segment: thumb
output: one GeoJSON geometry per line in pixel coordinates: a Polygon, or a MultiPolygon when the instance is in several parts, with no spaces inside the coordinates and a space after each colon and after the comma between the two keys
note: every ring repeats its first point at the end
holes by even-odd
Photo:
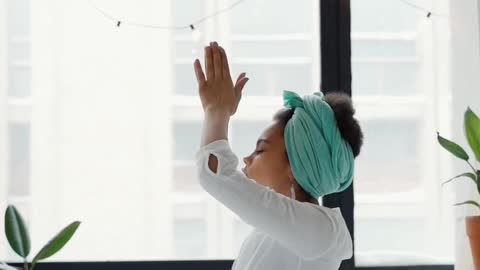
{"type": "Polygon", "coordinates": [[[240,95],[245,85],[249,79],[248,77],[243,77],[245,78],[242,78],[238,81],[237,82],[234,88],[235,88],[235,91],[237,95],[240,95]]]}

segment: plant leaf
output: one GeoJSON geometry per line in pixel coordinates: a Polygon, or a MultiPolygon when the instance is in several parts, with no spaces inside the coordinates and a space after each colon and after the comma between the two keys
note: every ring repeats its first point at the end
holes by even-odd
{"type": "Polygon", "coordinates": [[[469,156],[468,155],[463,148],[454,142],[444,138],[437,133],[437,139],[441,146],[448,151],[460,159],[468,161],[469,160],[469,156]]]}
{"type": "Polygon", "coordinates": [[[476,114],[468,107],[464,115],[464,127],[465,135],[470,146],[478,162],[479,160],[480,163],[480,120],[476,114]]]}
{"type": "Polygon", "coordinates": [[[475,201],[469,200],[470,201],[466,201],[461,203],[454,204],[454,206],[464,205],[467,204],[475,206],[479,208],[480,210],[480,204],[475,201]]]}
{"type": "Polygon", "coordinates": [[[24,221],[22,217],[18,211],[13,205],[9,205],[5,213],[5,231],[7,239],[10,245],[15,252],[21,257],[25,258],[29,255],[31,246],[30,245],[30,239],[28,231],[24,221]]]}
{"type": "Polygon", "coordinates": [[[80,224],[80,221],[75,221],[66,227],[62,230],[45,245],[38,253],[34,258],[32,262],[32,270],[37,261],[48,258],[56,253],[65,246],[65,245],[70,239],[78,228],[80,224]]]}
{"type": "Polygon", "coordinates": [[[6,264],[2,262],[1,264],[0,262],[0,270],[19,270],[15,267],[13,267],[6,264]]]}
{"type": "Polygon", "coordinates": [[[477,173],[477,190],[480,195],[480,170],[477,170],[476,175],[477,173]]]}
{"type": "Polygon", "coordinates": [[[477,180],[477,175],[473,173],[467,172],[468,173],[464,173],[456,176],[442,183],[442,185],[443,185],[452,181],[460,177],[468,177],[473,180],[476,185],[478,185],[477,180]]]}

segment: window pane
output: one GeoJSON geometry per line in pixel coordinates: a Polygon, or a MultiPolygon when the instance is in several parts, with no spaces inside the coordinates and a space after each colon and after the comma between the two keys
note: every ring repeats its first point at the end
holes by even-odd
{"type": "Polygon", "coordinates": [[[250,77],[247,86],[248,90],[243,93],[247,96],[250,95],[281,95],[283,90],[303,91],[307,89],[312,90],[312,69],[311,64],[249,64],[235,63],[231,69],[233,74],[237,76],[242,72],[246,72],[250,77]]]}
{"type": "Polygon", "coordinates": [[[9,194],[16,196],[25,196],[30,194],[30,127],[26,124],[9,124],[9,194]]]}
{"type": "MultiPolygon", "coordinates": [[[[260,1],[245,1],[239,4],[231,13],[232,32],[239,34],[260,34],[265,35],[291,33],[308,33],[312,32],[312,15],[313,1],[299,1],[277,0],[262,0],[260,1]],[[248,20],[245,19],[247,14],[248,20]]],[[[231,0],[228,2],[233,3],[237,0],[231,0]]]]}
{"type": "MultiPolygon", "coordinates": [[[[198,95],[198,87],[197,82],[194,71],[192,68],[193,64],[193,60],[192,63],[184,64],[175,64],[175,88],[176,94],[195,96],[198,95]]],[[[206,69],[202,66],[204,71],[206,69]]]]}
{"type": "Polygon", "coordinates": [[[270,123],[269,122],[251,121],[237,121],[232,124],[232,148],[239,158],[239,166],[243,167],[244,165],[243,160],[242,162],[243,157],[250,155],[254,151],[256,147],[256,143],[258,139],[261,135],[263,131],[267,128],[270,123]]]}
{"type": "Polygon", "coordinates": [[[417,30],[417,23],[418,11],[401,1],[393,0],[351,0],[352,20],[352,31],[357,32],[389,32],[412,31],[417,30]]]}
{"type": "MultiPolygon", "coordinates": [[[[193,54],[192,50],[195,49],[196,46],[192,40],[187,40],[189,41],[179,41],[175,42],[175,46],[174,51],[175,49],[175,55],[177,58],[192,58],[193,54]]],[[[177,74],[175,74],[179,77],[182,77],[187,74],[181,73],[177,74]]],[[[193,60],[192,59],[192,64],[187,67],[191,69],[191,68],[193,64],[193,60]]],[[[186,72],[182,70],[181,72],[186,72]]],[[[201,53],[202,53],[203,56],[203,50],[201,53]]],[[[202,61],[203,63],[203,59],[201,59],[202,61]]],[[[192,70],[189,71],[192,72],[192,70]]]]}
{"type": "Polygon", "coordinates": [[[383,95],[392,95],[401,96],[411,94],[413,94],[418,91],[417,88],[417,82],[416,78],[418,73],[417,67],[415,63],[390,63],[382,66],[383,83],[383,87],[381,88],[383,95]]]}
{"type": "Polygon", "coordinates": [[[30,67],[25,67],[19,66],[21,67],[10,67],[8,79],[9,96],[14,97],[26,97],[30,95],[31,89],[31,71],[30,67]]]}
{"type": "Polygon", "coordinates": [[[425,221],[420,218],[415,219],[413,218],[406,219],[392,218],[375,218],[365,219],[357,218],[355,221],[355,229],[356,249],[361,250],[362,254],[360,259],[362,264],[371,264],[380,257],[385,258],[386,254],[390,254],[389,260],[397,261],[397,263],[404,264],[400,259],[413,259],[415,257],[429,252],[428,248],[423,243],[425,232],[425,221]]]}
{"type": "Polygon", "coordinates": [[[174,223],[174,238],[175,254],[178,259],[190,259],[204,257],[207,255],[207,225],[204,217],[206,214],[202,205],[181,205],[179,206],[175,206],[176,217],[174,223]]]}
{"type": "Polygon", "coordinates": [[[174,191],[180,191],[184,192],[193,191],[199,191],[201,188],[198,183],[197,175],[196,172],[196,168],[193,160],[188,162],[175,162],[173,176],[173,181],[174,191]]]}
{"type": "Polygon", "coordinates": [[[374,95],[379,93],[381,76],[380,71],[378,67],[379,65],[375,63],[371,63],[353,62],[352,60],[352,92],[354,90],[356,95],[374,95]]]}
{"type": "Polygon", "coordinates": [[[418,142],[420,133],[418,123],[414,120],[370,120],[360,122],[364,136],[364,144],[362,147],[362,153],[356,161],[355,175],[357,180],[355,188],[357,193],[367,193],[384,194],[388,193],[408,191],[419,187],[419,144],[418,142]],[[375,169],[372,169],[372,164],[375,164],[375,169]]]}
{"type": "Polygon", "coordinates": [[[11,40],[14,38],[23,37],[27,37],[30,33],[30,0],[6,0],[7,10],[7,22],[9,38],[11,40]]]}
{"type": "Polygon", "coordinates": [[[15,42],[11,41],[9,44],[8,49],[9,65],[11,65],[19,61],[29,63],[31,59],[31,46],[29,42],[15,42]]]}
{"type": "Polygon", "coordinates": [[[355,38],[352,42],[352,58],[357,59],[372,58],[376,59],[389,58],[404,58],[408,57],[412,58],[416,57],[416,45],[414,40],[387,40],[359,39],[355,40],[355,38]]]}
{"type": "Polygon", "coordinates": [[[184,121],[174,123],[174,138],[175,142],[174,157],[175,160],[193,160],[196,152],[200,146],[200,142],[201,130],[202,124],[197,121],[184,121]]]}
{"type": "Polygon", "coordinates": [[[174,228],[175,238],[175,247],[176,257],[180,259],[191,259],[205,257],[207,253],[206,229],[206,225],[204,220],[200,219],[194,219],[190,220],[176,220],[174,228]]]}
{"type": "MultiPolygon", "coordinates": [[[[171,2],[173,11],[174,25],[178,25],[182,26],[191,24],[194,21],[196,21],[205,15],[204,10],[206,1],[204,0],[190,1],[192,0],[176,0],[171,2]]],[[[203,27],[203,24],[201,24],[197,27],[203,27]]]]}
{"type": "Polygon", "coordinates": [[[373,95],[378,94],[400,96],[411,95],[418,92],[417,85],[417,74],[418,72],[416,63],[390,62],[354,62],[352,65],[352,87],[355,91],[356,95],[373,95]]]}
{"type": "Polygon", "coordinates": [[[300,40],[301,41],[291,40],[270,41],[233,41],[232,46],[231,55],[237,58],[276,58],[299,57],[312,57],[312,43],[310,40],[306,41],[300,40]]]}

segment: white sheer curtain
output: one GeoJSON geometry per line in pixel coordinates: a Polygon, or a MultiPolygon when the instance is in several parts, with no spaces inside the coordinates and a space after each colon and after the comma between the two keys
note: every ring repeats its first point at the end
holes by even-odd
{"type": "MultiPolygon", "coordinates": [[[[469,105],[478,115],[480,111],[480,53],[479,0],[466,0],[460,1],[450,0],[451,12],[451,42],[452,46],[451,61],[452,102],[453,108],[451,124],[453,139],[459,143],[469,150],[463,131],[463,114],[469,105]]],[[[472,207],[462,206],[456,208],[455,232],[456,246],[456,269],[474,270],[468,238],[465,231],[465,216],[475,215],[479,215],[478,208],[477,210],[472,207]]],[[[472,199],[480,199],[475,189],[466,181],[457,181],[455,184],[456,201],[460,202],[472,199]]],[[[453,160],[454,172],[464,172],[468,170],[467,166],[457,160],[453,160]]],[[[480,166],[478,162],[476,168],[480,166]]]]}
{"type": "MultiPolygon", "coordinates": [[[[169,31],[155,31],[125,27],[118,28],[99,13],[86,1],[32,1],[32,71],[31,157],[32,161],[30,223],[33,238],[33,250],[38,250],[40,244],[44,243],[58,230],[73,220],[83,221],[77,234],[66,249],[55,259],[80,260],[98,260],[102,258],[114,260],[137,259],[164,259],[173,256],[170,247],[163,243],[170,243],[173,234],[170,219],[171,160],[170,107],[172,94],[172,51],[169,31]]],[[[97,5],[122,18],[166,25],[171,23],[170,1],[141,1],[145,8],[129,9],[127,1],[95,1],[97,5]]]]}

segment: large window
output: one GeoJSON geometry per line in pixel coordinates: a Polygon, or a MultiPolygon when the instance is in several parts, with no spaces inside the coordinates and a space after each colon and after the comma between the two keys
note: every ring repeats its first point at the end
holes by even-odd
{"type": "MultiPolygon", "coordinates": [[[[404,1],[392,0],[351,0],[352,30],[352,92],[365,138],[363,150],[356,163],[355,180],[355,211],[356,265],[362,266],[436,264],[453,264],[453,210],[448,202],[452,201],[448,193],[441,190],[440,182],[448,176],[441,174],[442,162],[437,153],[436,130],[447,131],[445,123],[436,116],[441,113],[448,115],[449,108],[444,101],[447,79],[438,76],[448,59],[448,52],[445,48],[446,32],[439,29],[446,24],[446,18],[435,16],[427,18],[426,13],[413,7],[404,1]]],[[[419,5],[444,13],[443,1],[414,1],[419,5]]]]}
{"type": "MultiPolygon", "coordinates": [[[[13,204],[19,208],[31,229],[33,252],[70,221],[82,220],[81,228],[63,251],[53,257],[53,261],[219,260],[235,258],[251,228],[201,189],[196,178],[194,155],[199,146],[203,118],[192,62],[198,57],[203,64],[203,47],[208,41],[217,40],[228,52],[233,79],[245,71],[250,79],[245,88],[242,104],[230,124],[230,142],[240,161],[254,149],[255,141],[282,105],[281,90],[293,90],[303,94],[319,90],[321,69],[320,65],[319,0],[280,0],[244,1],[231,10],[194,26],[202,33],[196,40],[189,30],[172,31],[128,26],[127,21],[157,25],[187,25],[199,18],[237,2],[233,0],[54,1],[0,0],[0,37],[7,54],[0,53],[0,77],[6,81],[6,91],[0,91],[0,118],[0,145],[6,144],[0,166],[8,172],[0,175],[0,205],[13,204]],[[102,15],[91,3],[125,21],[120,25],[102,15]]],[[[449,62],[444,31],[447,19],[440,17],[425,18],[425,14],[399,0],[351,0],[352,28],[352,96],[365,137],[364,146],[356,164],[355,179],[355,256],[357,266],[374,267],[384,265],[451,264],[453,256],[451,193],[443,191],[440,182],[452,174],[447,163],[439,156],[435,130],[449,131],[448,81],[443,64],[449,62]]],[[[445,1],[421,0],[414,3],[445,13],[445,1]]],[[[16,261],[18,257],[0,240],[0,260],[16,261]]]]}
{"type": "MultiPolygon", "coordinates": [[[[231,122],[230,133],[231,144],[240,161],[253,150],[257,139],[270,122],[274,113],[282,107],[281,90],[294,90],[305,94],[319,89],[319,1],[245,1],[231,10],[194,27],[202,33],[199,40],[193,39],[190,30],[176,31],[129,27],[128,21],[159,25],[186,25],[201,17],[233,4],[234,0],[170,1],[79,1],[73,4],[55,1],[37,2],[10,0],[0,2],[7,7],[8,59],[8,131],[0,135],[8,144],[8,180],[0,190],[8,195],[1,203],[2,208],[7,202],[16,205],[31,226],[33,252],[70,221],[82,220],[81,228],[63,251],[53,257],[52,261],[157,260],[234,259],[252,228],[216,201],[198,185],[193,155],[198,151],[203,117],[193,69],[193,60],[198,57],[203,63],[203,45],[215,39],[227,50],[234,80],[243,71],[250,79],[245,89],[242,104],[231,122]],[[91,4],[126,21],[120,27],[97,11],[91,4]]],[[[18,260],[17,256],[0,240],[0,260],[18,260]]]]}

